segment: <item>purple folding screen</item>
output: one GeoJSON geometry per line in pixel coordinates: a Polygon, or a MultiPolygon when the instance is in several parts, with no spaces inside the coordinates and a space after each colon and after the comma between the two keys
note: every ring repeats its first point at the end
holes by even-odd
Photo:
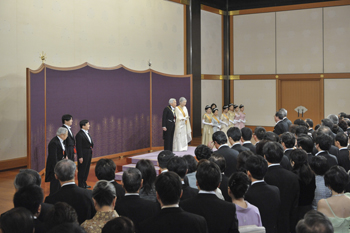
{"type": "Polygon", "coordinates": [[[157,73],[149,70],[141,72],[129,70],[121,66],[111,69],[106,69],[91,67],[87,63],[79,67],[68,69],[59,68],[43,65],[41,72],[33,71],[28,72],[28,83],[30,87],[28,95],[29,102],[28,111],[28,130],[28,149],[31,168],[41,172],[45,167],[45,147],[56,134],[57,129],[62,125],[61,120],[62,115],[67,114],[73,115],[73,122],[72,131],[74,135],[80,130],[79,121],[85,119],[89,120],[91,126],[89,132],[94,142],[93,157],[98,157],[149,148],[163,146],[161,123],[162,110],[168,105],[169,98],[173,97],[177,99],[183,96],[188,100],[187,108],[191,111],[191,76],[173,76],[157,73]],[[153,116],[151,120],[151,105],[153,116]],[[153,126],[151,131],[151,121],[153,126]]]}

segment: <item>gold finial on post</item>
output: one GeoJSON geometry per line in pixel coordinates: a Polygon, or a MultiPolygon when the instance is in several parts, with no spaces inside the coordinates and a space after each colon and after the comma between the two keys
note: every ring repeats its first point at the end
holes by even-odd
{"type": "Polygon", "coordinates": [[[45,63],[46,59],[46,55],[42,50],[42,52],[39,57],[42,61],[42,63],[45,63]]]}

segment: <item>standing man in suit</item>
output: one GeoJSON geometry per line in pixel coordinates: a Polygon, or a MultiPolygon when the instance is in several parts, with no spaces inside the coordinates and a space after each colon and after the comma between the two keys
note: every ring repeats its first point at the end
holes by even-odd
{"type": "Polygon", "coordinates": [[[318,151],[319,152],[314,155],[317,156],[324,156],[327,160],[327,162],[329,166],[329,168],[333,166],[334,165],[338,165],[338,162],[337,157],[329,153],[329,148],[330,150],[333,139],[329,135],[325,134],[317,134],[316,139],[316,148],[318,151]]]}
{"type": "Polygon", "coordinates": [[[296,141],[294,134],[293,134],[289,132],[286,132],[282,134],[280,138],[282,147],[283,147],[284,151],[284,155],[287,156],[289,161],[290,161],[290,154],[294,149],[296,141]]]}
{"type": "Polygon", "coordinates": [[[313,125],[313,120],[309,118],[304,121],[307,123],[307,124],[309,128],[308,129],[308,133],[311,137],[313,132],[314,132],[313,125]]]}
{"type": "Polygon", "coordinates": [[[255,128],[254,131],[253,137],[256,142],[255,147],[256,147],[259,142],[264,139],[264,137],[266,133],[266,132],[265,128],[259,126],[255,128]]]}
{"type": "Polygon", "coordinates": [[[170,233],[207,233],[208,231],[206,220],[201,216],[184,211],[182,208],[179,208],[179,201],[182,194],[181,186],[181,179],[176,173],[172,172],[166,172],[160,174],[157,178],[155,183],[155,187],[157,195],[157,199],[161,206],[161,211],[154,217],[150,218],[146,220],[140,224],[140,229],[145,233],[165,232],[170,233]]]}
{"type": "Polygon", "coordinates": [[[238,127],[230,127],[227,132],[227,136],[229,141],[232,146],[231,149],[233,149],[239,152],[240,154],[240,152],[250,150],[247,148],[242,146],[240,142],[242,136],[241,131],[238,127]]]}
{"type": "Polygon", "coordinates": [[[162,124],[163,134],[164,146],[164,150],[168,150],[172,151],[173,149],[173,141],[175,126],[176,117],[175,112],[176,103],[176,99],[172,98],[169,100],[169,104],[163,111],[162,124]]]}
{"type": "Polygon", "coordinates": [[[298,149],[302,149],[306,151],[308,156],[308,158],[309,164],[313,156],[312,152],[314,145],[314,143],[312,139],[309,135],[305,135],[303,136],[299,136],[297,140],[297,147],[298,149]]]}
{"type": "Polygon", "coordinates": [[[274,117],[274,121],[275,119],[276,124],[273,131],[275,133],[278,135],[283,134],[283,133],[288,131],[288,125],[286,121],[283,121],[283,114],[280,111],[276,112],[276,113],[274,117]]]}
{"type": "Polygon", "coordinates": [[[224,171],[225,176],[230,177],[233,173],[237,171],[237,167],[238,151],[235,150],[230,148],[227,143],[227,138],[224,132],[220,131],[218,131],[213,134],[212,138],[214,145],[217,150],[217,153],[222,155],[225,159],[226,163],[225,173],[224,171]]]}
{"type": "Polygon", "coordinates": [[[68,131],[65,127],[61,127],[56,131],[56,136],[52,139],[51,140],[48,145],[48,154],[46,164],[45,178],[45,182],[50,182],[50,195],[54,193],[60,189],[60,185],[59,181],[55,178],[54,171],[55,166],[57,162],[63,159],[67,159],[66,155],[65,154],[65,148],[64,141],[67,137],[68,135],[68,131]]]}
{"type": "Polygon", "coordinates": [[[251,142],[252,134],[252,130],[250,128],[246,127],[245,127],[241,129],[242,136],[243,146],[248,148],[249,149],[255,154],[256,154],[256,148],[251,142]]]}
{"type": "Polygon", "coordinates": [[[282,113],[283,117],[283,121],[287,123],[288,127],[288,130],[289,128],[292,124],[292,123],[287,117],[287,110],[283,108],[282,108],[278,111],[282,113]]]}
{"type": "Polygon", "coordinates": [[[221,177],[221,173],[219,167],[214,163],[207,160],[203,160],[199,162],[197,171],[196,176],[199,189],[200,190],[197,196],[180,202],[180,207],[189,212],[202,216],[206,219],[208,226],[208,232],[210,233],[225,232],[238,233],[238,221],[236,215],[236,207],[231,203],[221,200],[215,195],[215,191],[220,183],[221,177]]]}
{"type": "Polygon", "coordinates": [[[62,127],[63,127],[67,128],[68,132],[68,136],[64,142],[66,148],[65,153],[66,151],[66,155],[70,160],[74,161],[74,154],[75,140],[74,135],[71,130],[71,128],[73,120],[72,116],[68,114],[66,114],[62,116],[62,127]]]}
{"type": "Polygon", "coordinates": [[[88,120],[84,120],[80,121],[80,126],[81,130],[77,133],[76,138],[76,144],[78,163],[78,186],[84,188],[91,188],[91,186],[88,186],[86,182],[89,172],[91,162],[92,154],[93,142],[91,137],[89,133],[90,125],[88,120]]]}
{"type": "Polygon", "coordinates": [[[222,176],[222,177],[219,188],[225,200],[226,201],[231,203],[232,202],[232,198],[229,196],[228,192],[228,188],[229,178],[226,176],[224,174],[226,167],[226,161],[224,157],[220,154],[218,152],[214,152],[210,158],[208,160],[217,164],[220,169],[222,176]]]}
{"type": "Polygon", "coordinates": [[[343,167],[346,171],[347,173],[350,169],[350,160],[349,151],[347,147],[348,143],[348,136],[344,133],[338,133],[335,138],[335,144],[339,149],[338,157],[338,161],[339,165],[343,167]]]}
{"type": "Polygon", "coordinates": [[[283,149],[281,145],[277,142],[267,142],[263,148],[263,152],[264,156],[267,161],[268,165],[268,170],[265,176],[265,182],[268,184],[273,185],[278,187],[280,191],[281,205],[280,211],[278,219],[278,232],[295,232],[295,228],[297,217],[297,211],[299,196],[300,189],[299,184],[299,177],[295,174],[285,169],[280,165],[283,155],[283,149]]]}
{"type": "Polygon", "coordinates": [[[264,177],[268,169],[268,165],[266,161],[262,156],[258,155],[253,155],[248,158],[246,162],[247,174],[252,183],[245,195],[245,200],[254,205],[258,208],[261,216],[262,224],[265,228],[267,233],[278,233],[277,228],[277,223],[281,201],[280,203],[280,194],[279,189],[275,186],[267,184],[264,180],[264,177]]]}

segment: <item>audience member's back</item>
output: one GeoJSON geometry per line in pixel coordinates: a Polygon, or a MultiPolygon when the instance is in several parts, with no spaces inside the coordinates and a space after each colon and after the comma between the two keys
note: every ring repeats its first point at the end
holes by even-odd
{"type": "Polygon", "coordinates": [[[19,208],[14,208],[6,212],[0,219],[0,232],[3,233],[33,233],[34,231],[34,227],[33,216],[30,211],[22,207],[17,207],[19,208]]]}
{"type": "Polygon", "coordinates": [[[182,157],[185,159],[186,159],[188,166],[188,173],[186,175],[188,182],[188,183],[191,188],[195,188],[198,189],[196,183],[196,179],[195,174],[196,176],[197,165],[198,163],[195,158],[191,155],[186,155],[182,157]]]}
{"type": "Polygon", "coordinates": [[[135,227],[133,221],[132,222],[129,218],[121,216],[122,217],[120,217],[113,219],[106,223],[102,230],[102,233],[135,233],[135,227]]]}

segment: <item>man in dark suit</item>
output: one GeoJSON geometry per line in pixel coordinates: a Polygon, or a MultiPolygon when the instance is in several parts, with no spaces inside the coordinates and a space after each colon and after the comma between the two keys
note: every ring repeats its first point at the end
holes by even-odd
{"type": "Polygon", "coordinates": [[[255,128],[254,131],[253,137],[256,142],[255,147],[256,147],[259,142],[264,139],[264,137],[266,133],[266,132],[265,128],[259,126],[255,128]]]}
{"type": "Polygon", "coordinates": [[[142,186],[143,181],[141,172],[135,168],[131,168],[123,172],[122,180],[123,186],[125,190],[126,194],[123,199],[117,199],[117,204],[116,202],[115,208],[117,212],[120,216],[124,216],[130,218],[133,222],[135,224],[136,232],[140,232],[139,227],[139,223],[143,221],[148,218],[153,217],[160,211],[160,207],[158,203],[144,199],[140,198],[139,193],[142,186]]]}
{"type": "Polygon", "coordinates": [[[173,149],[173,141],[175,126],[176,117],[175,112],[176,103],[176,99],[172,98],[169,100],[169,104],[163,111],[162,122],[163,134],[164,146],[164,150],[168,150],[172,151],[173,149]]]}
{"type": "Polygon", "coordinates": [[[282,159],[281,164],[281,166],[288,170],[292,170],[292,168],[290,162],[290,154],[294,149],[296,141],[294,134],[293,134],[289,132],[284,132],[280,137],[281,144],[284,150],[284,157],[288,158],[286,159],[282,159]]]}
{"type": "Polygon", "coordinates": [[[186,159],[185,159],[182,157],[174,156],[174,157],[170,159],[167,165],[168,171],[172,171],[179,175],[182,181],[182,189],[183,193],[180,199],[182,201],[195,196],[198,194],[198,189],[192,188],[184,181],[186,175],[188,171],[188,167],[186,159]]]}
{"type": "Polygon", "coordinates": [[[304,121],[307,123],[307,124],[309,128],[308,127],[308,132],[310,136],[311,136],[314,131],[313,126],[313,120],[309,118],[304,121]]]}
{"type": "Polygon", "coordinates": [[[236,207],[231,203],[221,200],[215,195],[215,191],[220,184],[221,174],[219,167],[214,163],[207,160],[203,160],[198,163],[198,167],[196,175],[197,181],[198,186],[200,191],[198,195],[194,197],[181,202],[180,201],[180,206],[186,211],[202,216],[206,219],[209,233],[226,232],[239,232],[238,227],[238,221],[236,215],[236,207]]]}
{"type": "Polygon", "coordinates": [[[46,163],[45,174],[45,182],[50,182],[50,195],[54,193],[59,190],[60,186],[59,180],[55,179],[54,173],[54,169],[57,162],[63,159],[67,159],[66,155],[65,154],[65,148],[64,141],[67,137],[68,135],[68,131],[65,127],[60,127],[57,131],[56,136],[52,139],[51,140],[48,145],[48,154],[46,163]]]}
{"type": "Polygon", "coordinates": [[[72,116],[68,114],[66,114],[62,116],[62,127],[65,127],[68,131],[68,136],[64,142],[66,150],[65,149],[66,155],[70,160],[74,161],[74,154],[75,140],[74,135],[71,130],[71,128],[73,120],[72,116]]]}
{"type": "Polygon", "coordinates": [[[66,160],[62,160],[57,163],[55,167],[55,176],[59,181],[61,185],[61,189],[55,193],[51,195],[46,197],[45,202],[46,203],[54,204],[58,202],[65,202],[73,207],[76,211],[78,216],[78,220],[79,224],[83,223],[86,219],[91,219],[96,213],[92,199],[92,193],[90,190],[86,190],[77,186],[74,181],[75,177],[76,166],[74,162],[68,159],[66,160]]]}
{"type": "Polygon", "coordinates": [[[230,148],[227,144],[227,138],[224,132],[220,131],[216,131],[212,136],[213,143],[217,150],[217,154],[218,153],[225,157],[226,164],[225,175],[226,177],[230,177],[233,173],[237,171],[237,165],[238,151],[235,150],[230,148]]]}
{"type": "Polygon", "coordinates": [[[83,120],[81,121],[80,122],[80,126],[81,130],[77,133],[76,138],[76,146],[78,162],[78,186],[84,188],[91,188],[91,186],[88,186],[86,182],[89,172],[91,163],[93,143],[92,139],[89,133],[90,125],[88,120],[83,120]]]}
{"type": "Polygon", "coordinates": [[[309,135],[305,135],[303,136],[299,136],[297,140],[297,147],[298,149],[302,149],[306,151],[308,156],[308,158],[309,164],[313,156],[312,152],[314,145],[314,143],[312,139],[309,135]]]}
{"type": "Polygon", "coordinates": [[[249,203],[258,207],[261,216],[262,224],[265,228],[267,233],[278,233],[277,226],[277,222],[279,214],[280,204],[280,194],[279,189],[275,186],[267,184],[264,180],[264,177],[268,169],[268,165],[266,161],[262,156],[255,155],[248,158],[246,162],[247,174],[252,183],[245,195],[245,200],[249,202],[249,203]]]}
{"type": "Polygon", "coordinates": [[[249,149],[245,147],[242,146],[240,142],[242,137],[241,130],[237,127],[232,127],[228,129],[227,134],[228,139],[232,146],[231,149],[233,149],[239,152],[239,153],[243,151],[248,151],[249,149]]]}
{"type": "Polygon", "coordinates": [[[256,148],[251,142],[252,134],[252,130],[250,128],[246,127],[245,127],[241,129],[242,137],[241,139],[243,143],[243,146],[246,147],[255,154],[256,154],[256,148]]]}
{"type": "Polygon", "coordinates": [[[282,107],[279,111],[281,114],[282,112],[283,117],[283,121],[287,123],[288,128],[289,130],[289,128],[292,124],[292,123],[287,117],[287,110],[283,108],[282,107]]]}
{"type": "Polygon", "coordinates": [[[95,174],[98,180],[106,180],[112,183],[116,190],[117,200],[119,200],[124,197],[125,191],[123,187],[115,181],[115,177],[116,165],[113,160],[109,159],[101,159],[96,163],[95,170],[95,174]]]}
{"type": "Polygon", "coordinates": [[[264,145],[263,150],[264,157],[267,161],[268,165],[268,170],[266,174],[264,179],[267,184],[273,185],[278,187],[280,192],[281,204],[280,211],[278,219],[278,232],[295,232],[295,228],[297,216],[297,211],[300,188],[299,185],[299,179],[297,175],[285,169],[280,165],[283,155],[283,148],[279,143],[275,142],[269,142],[264,145]]]}
{"type": "Polygon", "coordinates": [[[349,140],[347,135],[344,133],[338,133],[335,138],[335,145],[339,148],[338,161],[339,165],[343,167],[346,171],[347,173],[350,169],[350,160],[349,151],[347,147],[348,143],[349,140]]]}
{"type": "Polygon", "coordinates": [[[222,177],[219,188],[225,200],[231,203],[232,203],[232,198],[229,196],[228,191],[228,184],[229,178],[226,176],[224,174],[226,167],[226,161],[224,157],[220,154],[218,152],[214,152],[210,158],[209,157],[209,161],[213,162],[219,166],[222,176],[220,177],[222,177]]]}
{"type": "Polygon", "coordinates": [[[161,211],[155,216],[144,221],[140,225],[140,229],[145,233],[165,232],[170,233],[204,233],[208,232],[207,224],[205,219],[201,216],[195,214],[189,213],[185,211],[178,206],[179,201],[182,194],[181,186],[181,179],[176,173],[172,172],[166,172],[160,174],[157,178],[155,183],[155,187],[157,195],[157,199],[161,206],[161,211]]]}
{"type": "Polygon", "coordinates": [[[283,116],[281,112],[279,111],[277,112],[276,113],[274,117],[276,124],[274,127],[274,128],[273,132],[277,134],[278,135],[283,134],[283,133],[288,131],[288,125],[286,121],[283,121],[283,116]]]}
{"type": "Polygon", "coordinates": [[[338,161],[336,157],[328,152],[331,146],[333,140],[330,135],[324,134],[317,134],[316,137],[316,148],[318,151],[319,152],[314,155],[317,156],[324,156],[327,160],[329,167],[331,167],[334,165],[338,165],[338,161]]]}

